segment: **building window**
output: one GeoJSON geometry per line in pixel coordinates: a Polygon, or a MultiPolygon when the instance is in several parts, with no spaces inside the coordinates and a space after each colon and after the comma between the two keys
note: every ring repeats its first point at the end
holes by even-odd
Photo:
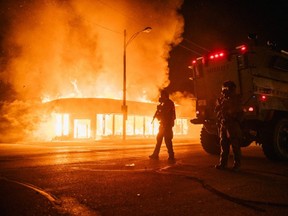
{"type": "Polygon", "coordinates": [[[90,119],[75,119],[74,122],[74,138],[90,138],[91,136],[91,123],[90,119]]]}
{"type": "Polygon", "coordinates": [[[144,135],[144,117],[142,116],[135,116],[134,129],[134,134],[137,135],[144,135]]]}
{"type": "Polygon", "coordinates": [[[55,125],[56,123],[55,129],[55,133],[57,137],[64,136],[68,136],[69,134],[69,114],[56,114],[55,117],[55,125]]]}
{"type": "Polygon", "coordinates": [[[122,133],[122,115],[106,114],[97,114],[96,117],[96,137],[116,135],[121,135],[122,133]]]}

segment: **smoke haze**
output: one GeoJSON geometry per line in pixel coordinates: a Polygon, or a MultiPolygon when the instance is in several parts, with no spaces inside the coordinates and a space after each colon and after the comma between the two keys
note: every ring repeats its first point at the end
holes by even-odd
{"type": "MultiPolygon", "coordinates": [[[[136,33],[149,26],[153,30],[148,34],[143,32],[127,45],[127,100],[152,100],[157,97],[159,89],[165,87],[169,84],[168,76],[169,72],[168,65],[169,52],[173,46],[181,42],[184,24],[183,18],[178,12],[184,0],[80,0],[13,0],[11,1],[1,1],[1,28],[0,83],[10,83],[18,100],[1,103],[0,142],[14,140],[29,136],[37,128],[41,130],[50,126],[45,123],[46,119],[39,119],[42,114],[38,109],[43,101],[47,101],[59,98],[76,97],[92,97],[121,99],[123,86],[123,69],[124,29],[127,29],[127,41],[136,33]]],[[[2,98],[5,93],[1,92],[2,98]]]]}
{"type": "Polygon", "coordinates": [[[1,72],[1,78],[12,84],[16,91],[22,99],[40,98],[42,100],[49,100],[64,97],[105,97],[118,99],[122,98],[124,29],[127,29],[127,41],[133,34],[142,30],[148,26],[153,28],[149,34],[143,33],[139,34],[136,39],[127,45],[127,98],[132,100],[149,99],[157,95],[158,89],[169,85],[167,60],[172,45],[178,44],[181,40],[181,35],[183,31],[183,18],[177,12],[183,1],[167,0],[156,0],[152,1],[128,0],[117,1],[113,0],[85,0],[81,1],[73,0],[54,0],[38,1],[15,1],[9,15],[11,22],[10,28],[4,39],[4,47],[9,55],[5,71],[1,72]]]}

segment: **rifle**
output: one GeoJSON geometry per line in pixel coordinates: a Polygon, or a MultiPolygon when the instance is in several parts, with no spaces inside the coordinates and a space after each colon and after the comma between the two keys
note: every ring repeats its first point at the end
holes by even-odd
{"type": "Polygon", "coordinates": [[[155,113],[151,122],[152,125],[155,119],[159,113],[160,111],[160,107],[162,104],[161,102],[158,106],[157,104],[157,109],[155,113]]]}

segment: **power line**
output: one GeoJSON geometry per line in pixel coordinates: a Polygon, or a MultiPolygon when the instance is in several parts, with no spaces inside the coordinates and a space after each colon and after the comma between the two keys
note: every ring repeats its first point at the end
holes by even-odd
{"type": "Polygon", "coordinates": [[[93,25],[95,25],[106,30],[113,32],[114,33],[121,34],[123,34],[118,31],[113,30],[109,28],[93,22],[92,21],[93,25]]]}
{"type": "Polygon", "coordinates": [[[178,46],[183,48],[197,55],[202,56],[204,55],[200,53],[187,47],[183,45],[179,44],[178,46]]]}
{"type": "Polygon", "coordinates": [[[200,45],[185,38],[184,39],[184,40],[193,45],[205,51],[206,52],[211,52],[211,51],[202,46],[200,46],[200,45]]]}

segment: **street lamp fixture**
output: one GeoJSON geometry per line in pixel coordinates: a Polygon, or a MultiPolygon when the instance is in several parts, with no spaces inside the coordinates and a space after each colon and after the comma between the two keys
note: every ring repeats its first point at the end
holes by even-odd
{"type": "Polygon", "coordinates": [[[135,33],[126,41],[126,28],[124,31],[124,45],[123,62],[123,102],[122,106],[123,120],[123,140],[126,140],[126,123],[127,119],[128,107],[126,103],[126,49],[129,44],[141,33],[143,32],[145,33],[149,33],[152,29],[151,27],[147,27],[142,30],[135,33]]]}

